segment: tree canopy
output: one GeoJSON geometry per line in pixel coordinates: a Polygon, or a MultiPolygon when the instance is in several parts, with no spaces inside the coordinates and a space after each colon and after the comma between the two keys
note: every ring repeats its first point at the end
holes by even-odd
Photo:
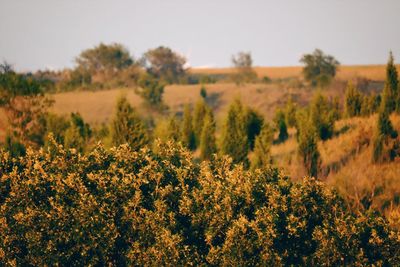
{"type": "Polygon", "coordinates": [[[305,54],[299,61],[304,64],[303,73],[306,80],[310,82],[312,86],[320,86],[322,87],[328,84],[332,78],[336,75],[337,68],[340,63],[333,56],[329,55],[325,55],[322,50],[317,49],[311,54],[305,54]]]}

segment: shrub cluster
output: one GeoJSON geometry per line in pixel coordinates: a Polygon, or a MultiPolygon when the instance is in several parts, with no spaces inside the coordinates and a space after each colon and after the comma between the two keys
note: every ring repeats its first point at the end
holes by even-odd
{"type": "Polygon", "coordinates": [[[356,215],[347,210],[345,204],[339,197],[316,180],[307,178],[298,183],[291,182],[289,178],[283,176],[275,169],[245,171],[241,165],[233,165],[231,160],[225,157],[203,162],[199,165],[193,161],[189,152],[170,143],[162,144],[153,152],[145,148],[135,152],[125,145],[107,151],[100,145],[86,155],[81,155],[73,149],[67,150],[53,142],[47,150],[34,151],[28,150],[25,157],[11,158],[7,152],[0,152],[0,261],[2,265],[119,265],[264,265],[397,265],[400,261],[400,234],[389,228],[385,220],[374,214],[356,215]]]}

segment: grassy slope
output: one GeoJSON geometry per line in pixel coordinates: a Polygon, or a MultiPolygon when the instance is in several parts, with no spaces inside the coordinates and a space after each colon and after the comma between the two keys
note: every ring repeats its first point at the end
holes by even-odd
{"type": "MultiPolygon", "coordinates": [[[[385,71],[386,65],[355,65],[353,66],[340,66],[337,75],[338,79],[346,80],[357,77],[362,77],[373,80],[385,80],[385,71]]],[[[301,77],[302,71],[302,66],[293,66],[291,67],[256,67],[254,68],[258,76],[261,77],[267,76],[272,79],[279,79],[291,77],[301,77]]],[[[213,74],[227,74],[235,72],[235,68],[223,68],[197,69],[195,68],[190,70],[192,73],[213,74]]],[[[399,72],[400,70],[400,65],[396,65],[399,72]]]]}
{"type": "MultiPolygon", "coordinates": [[[[371,206],[386,213],[393,212],[399,212],[400,198],[400,159],[388,163],[380,164],[375,164],[371,163],[373,138],[376,126],[377,116],[374,115],[368,118],[359,118],[345,119],[337,122],[335,128],[338,133],[331,139],[324,142],[319,142],[318,146],[321,156],[322,161],[320,178],[336,188],[343,196],[356,201],[355,203],[370,202],[371,206]]],[[[300,160],[297,154],[297,144],[294,131],[292,129],[290,137],[285,143],[273,146],[271,151],[276,164],[282,168],[284,173],[295,179],[301,179],[305,173],[300,160]]],[[[392,115],[391,120],[397,131],[400,132],[400,116],[396,115],[392,115]]],[[[396,223],[400,225],[400,221],[396,223]]]]}

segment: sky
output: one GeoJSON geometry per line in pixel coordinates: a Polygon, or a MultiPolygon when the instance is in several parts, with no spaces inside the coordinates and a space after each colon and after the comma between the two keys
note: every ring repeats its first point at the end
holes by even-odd
{"type": "Polygon", "coordinates": [[[34,71],[40,69],[60,69],[74,66],[74,60],[82,50],[94,47],[100,43],[122,43],[136,59],[149,49],[162,45],[167,46],[185,56],[192,67],[226,67],[231,65],[231,56],[240,51],[251,52],[254,66],[283,66],[300,65],[299,60],[304,53],[309,53],[318,48],[335,57],[344,65],[369,64],[383,64],[387,62],[389,50],[393,51],[395,58],[400,59],[400,0],[240,0],[61,0],[0,0],[0,60],[9,62],[19,71],[34,71]]]}

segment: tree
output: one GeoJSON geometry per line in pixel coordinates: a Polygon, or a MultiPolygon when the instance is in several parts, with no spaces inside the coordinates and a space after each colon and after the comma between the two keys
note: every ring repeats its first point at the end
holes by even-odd
{"type": "Polygon", "coordinates": [[[260,113],[253,109],[249,107],[245,107],[245,118],[244,118],[246,125],[247,133],[247,137],[249,144],[250,151],[251,150],[253,150],[255,141],[257,135],[259,135],[262,128],[264,122],[264,118],[263,117],[260,113]]]}
{"type": "Polygon", "coordinates": [[[355,86],[350,82],[348,82],[348,83],[345,94],[345,107],[346,113],[348,117],[352,117],[361,115],[361,111],[363,103],[363,96],[355,86]]]}
{"type": "Polygon", "coordinates": [[[135,88],[135,92],[141,96],[147,105],[153,108],[163,109],[161,108],[165,107],[162,105],[163,101],[162,98],[164,91],[164,84],[162,83],[156,78],[151,75],[147,74],[143,74],[145,75],[142,75],[138,82],[139,88],[135,88]]]}
{"type": "Polygon", "coordinates": [[[168,83],[177,83],[185,74],[185,70],[184,66],[186,62],[185,58],[167,47],[161,46],[147,51],[144,56],[146,63],[148,72],[160,79],[168,83]]]}
{"type": "Polygon", "coordinates": [[[208,108],[203,99],[201,99],[197,101],[197,102],[194,109],[193,122],[193,129],[195,134],[196,146],[197,148],[200,144],[201,135],[202,131],[205,117],[207,112],[207,108],[208,108]]]}
{"type": "Polygon", "coordinates": [[[127,143],[136,151],[148,144],[149,140],[147,132],[142,121],[130,104],[125,96],[122,96],[117,100],[116,111],[114,118],[112,122],[112,143],[116,146],[127,143]]]}
{"type": "Polygon", "coordinates": [[[296,108],[297,108],[295,103],[293,103],[292,97],[289,97],[289,98],[286,104],[284,114],[285,112],[285,120],[288,127],[295,127],[296,123],[296,108]]]}
{"type": "Polygon", "coordinates": [[[221,136],[221,153],[225,155],[229,155],[232,159],[234,163],[243,163],[246,167],[248,163],[247,155],[249,150],[249,144],[248,140],[247,133],[244,110],[242,104],[239,99],[235,99],[233,103],[230,105],[227,116],[225,120],[224,125],[221,136]]]}
{"type": "Polygon", "coordinates": [[[232,63],[236,69],[237,71],[236,76],[235,74],[234,78],[237,84],[254,81],[257,77],[257,75],[254,71],[252,67],[253,62],[252,59],[250,52],[240,52],[235,56],[234,54],[232,57],[232,63]]]}
{"type": "Polygon", "coordinates": [[[183,120],[181,132],[181,136],[182,144],[186,147],[191,150],[195,150],[196,148],[196,143],[195,134],[193,128],[193,119],[191,109],[190,107],[187,103],[184,108],[183,116],[183,120]]]}
{"type": "Polygon", "coordinates": [[[207,91],[204,85],[202,83],[200,91],[200,96],[205,100],[207,97],[207,91]]]}
{"type": "Polygon", "coordinates": [[[382,162],[390,160],[393,160],[396,155],[399,151],[395,151],[398,145],[395,139],[397,138],[398,134],[396,130],[393,127],[389,117],[390,108],[387,107],[388,103],[387,103],[385,97],[383,101],[378,115],[377,128],[373,144],[373,155],[372,162],[382,162]]]}
{"type": "Polygon", "coordinates": [[[211,109],[207,109],[206,115],[204,119],[204,124],[202,130],[200,141],[200,158],[203,160],[209,160],[212,158],[213,154],[217,153],[216,141],[215,136],[216,124],[215,122],[213,113],[211,109]]]}
{"type": "Polygon", "coordinates": [[[89,49],[84,50],[76,59],[76,63],[78,64],[78,69],[81,69],[87,71],[92,75],[97,73],[101,73],[111,75],[116,73],[116,72],[128,67],[134,63],[133,59],[127,49],[123,45],[115,43],[107,45],[107,44],[100,43],[99,45],[89,49]]]}
{"type": "Polygon", "coordinates": [[[278,108],[275,113],[274,122],[279,133],[278,136],[278,140],[279,142],[283,142],[287,140],[288,138],[287,126],[285,120],[285,116],[284,112],[280,109],[278,108]]]}
{"type": "Polygon", "coordinates": [[[311,121],[308,119],[301,121],[303,122],[299,125],[298,148],[298,152],[301,158],[302,158],[303,164],[309,176],[317,178],[319,169],[321,164],[320,155],[318,150],[317,141],[317,131],[311,121]]]}
{"type": "Polygon", "coordinates": [[[336,75],[336,70],[340,63],[332,56],[324,54],[320,49],[316,49],[312,54],[306,54],[301,58],[300,62],[305,65],[303,69],[303,74],[306,80],[310,82],[312,86],[319,86],[323,87],[329,83],[332,78],[336,75]]]}
{"type": "Polygon", "coordinates": [[[311,104],[310,111],[310,116],[313,126],[316,130],[317,136],[322,140],[326,140],[330,138],[333,134],[334,128],[334,110],[332,110],[326,98],[318,91],[314,96],[311,104]]]}
{"type": "Polygon", "coordinates": [[[386,76],[385,85],[383,91],[383,95],[382,97],[386,103],[386,107],[388,110],[389,114],[394,111],[400,112],[400,95],[398,91],[399,90],[398,75],[396,67],[394,64],[394,60],[392,52],[390,52],[389,57],[389,59],[386,68],[386,76]]]}
{"type": "MultiPolygon", "coordinates": [[[[0,107],[2,107],[7,118],[9,127],[8,132],[8,144],[17,144],[16,148],[26,147],[30,146],[36,148],[40,147],[44,142],[44,131],[43,122],[49,108],[53,102],[48,99],[44,94],[41,84],[32,77],[27,75],[16,73],[8,63],[0,64],[0,107]]],[[[26,149],[19,149],[22,154],[26,149]]]]}
{"type": "Polygon", "coordinates": [[[268,166],[271,162],[270,148],[271,148],[274,136],[274,132],[272,127],[267,123],[264,123],[261,131],[259,135],[256,137],[255,141],[254,152],[252,156],[251,163],[251,165],[252,169],[261,168],[268,166]]]}

